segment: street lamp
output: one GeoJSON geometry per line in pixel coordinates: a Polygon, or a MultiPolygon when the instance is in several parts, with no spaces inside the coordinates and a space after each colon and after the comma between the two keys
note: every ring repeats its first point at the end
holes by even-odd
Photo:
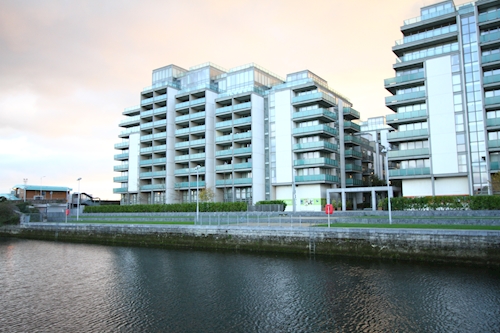
{"type": "Polygon", "coordinates": [[[196,221],[198,224],[199,218],[199,181],[199,169],[202,167],[199,165],[198,164],[195,168],[195,169],[197,173],[196,193],[196,221]]]}
{"type": "Polygon", "coordinates": [[[388,199],[388,203],[389,221],[391,225],[392,223],[391,202],[390,189],[389,173],[388,162],[388,153],[390,150],[389,146],[388,148],[384,147],[382,150],[382,153],[385,153],[385,165],[386,175],[387,185],[388,199]]]}
{"type": "Polygon", "coordinates": [[[42,192],[43,182],[43,178],[47,176],[43,176],[39,179],[41,179],[40,191],[40,195],[41,199],[43,199],[42,192]]]}
{"type": "Polygon", "coordinates": [[[77,221],[79,221],[80,202],[80,182],[82,178],[81,177],[77,179],[78,183],[78,192],[77,201],[78,199],[77,204],[77,221]]]}
{"type": "Polygon", "coordinates": [[[26,188],[28,179],[26,178],[23,179],[24,185],[24,202],[26,202],[26,188]]]}

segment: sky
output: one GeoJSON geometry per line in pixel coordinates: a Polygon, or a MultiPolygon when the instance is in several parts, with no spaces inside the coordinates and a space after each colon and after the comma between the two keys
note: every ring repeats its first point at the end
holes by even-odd
{"type": "MultiPolygon", "coordinates": [[[[141,88],[151,85],[152,70],[172,63],[186,69],[209,61],[227,69],[250,63],[255,63],[284,78],[286,74],[308,69],[327,81],[329,86],[350,99],[362,119],[389,114],[383,99],[391,94],[384,89],[384,79],[394,76],[393,64],[396,58],[391,49],[395,41],[402,38],[400,28],[404,20],[419,16],[421,7],[439,2],[436,0],[313,0],[309,1],[285,0],[93,0],[81,1],[59,0],[0,0],[0,193],[7,193],[26,178],[29,185],[63,186],[78,190],[77,179],[81,177],[80,190],[102,199],[118,200],[120,196],[112,193],[120,185],[113,182],[116,151],[113,144],[121,142],[118,136],[124,108],[139,105],[141,88]]],[[[468,2],[456,0],[456,5],[468,2]]]]}

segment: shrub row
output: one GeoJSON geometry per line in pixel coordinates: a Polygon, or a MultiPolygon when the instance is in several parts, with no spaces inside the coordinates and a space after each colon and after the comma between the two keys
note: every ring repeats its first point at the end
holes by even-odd
{"type": "MultiPolygon", "coordinates": [[[[128,205],[119,206],[115,205],[87,206],[83,209],[85,213],[122,213],[155,212],[196,212],[196,203],[184,203],[180,204],[150,204],[128,205]]],[[[217,203],[208,202],[199,202],[199,212],[222,212],[247,211],[247,204],[243,202],[217,203]]]]}
{"type": "MultiPolygon", "coordinates": [[[[416,197],[412,198],[408,197],[395,197],[391,199],[391,210],[397,210],[464,210],[468,209],[473,210],[500,210],[500,196],[435,196],[433,197],[416,197]]],[[[388,210],[388,201],[386,197],[379,204],[384,210],[388,210]]]]}
{"type": "Polygon", "coordinates": [[[283,205],[283,210],[285,210],[287,205],[285,201],[281,200],[264,200],[256,203],[256,205],[274,204],[283,205]]]}

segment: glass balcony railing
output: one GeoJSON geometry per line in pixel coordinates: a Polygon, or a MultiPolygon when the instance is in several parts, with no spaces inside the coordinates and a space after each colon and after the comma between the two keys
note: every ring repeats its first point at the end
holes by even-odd
{"type": "Polygon", "coordinates": [[[478,19],[479,23],[483,23],[489,21],[500,19],[500,10],[495,10],[495,11],[484,13],[479,14],[479,18],[478,19]]]}
{"type": "Polygon", "coordinates": [[[248,162],[244,163],[237,163],[233,164],[235,170],[238,170],[252,168],[252,164],[251,162],[248,162]]]}
{"type": "Polygon", "coordinates": [[[412,24],[431,19],[448,14],[455,12],[455,8],[448,8],[446,9],[417,17],[405,20],[403,25],[407,25],[412,24]]]}
{"type": "Polygon", "coordinates": [[[232,134],[227,135],[221,136],[216,137],[215,142],[217,143],[231,141],[232,139],[232,134]]]}
{"type": "Polygon", "coordinates": [[[197,173],[200,174],[204,174],[206,170],[206,168],[201,166],[197,172],[196,168],[188,168],[176,169],[174,172],[175,175],[196,175],[197,173]]]}
{"type": "Polygon", "coordinates": [[[252,183],[253,178],[234,178],[234,184],[237,185],[251,185],[252,183]]]}
{"type": "Polygon", "coordinates": [[[113,170],[116,171],[125,171],[129,169],[129,165],[128,163],[126,164],[122,164],[114,166],[113,170]]]}
{"type": "Polygon", "coordinates": [[[363,180],[360,179],[348,178],[346,180],[346,186],[364,186],[364,184],[363,180]]]}
{"type": "Polygon", "coordinates": [[[430,175],[430,168],[428,167],[421,167],[421,168],[401,169],[397,169],[389,170],[389,176],[392,177],[416,176],[425,175],[430,175]]]}
{"type": "Polygon", "coordinates": [[[145,130],[148,129],[153,128],[153,122],[146,122],[148,123],[144,123],[140,125],[141,130],[145,130]]]}
{"type": "Polygon", "coordinates": [[[128,148],[129,146],[129,141],[127,140],[128,141],[121,142],[114,145],[114,148],[117,149],[121,149],[128,148]]]}
{"type": "Polygon", "coordinates": [[[352,143],[360,145],[363,144],[363,143],[360,137],[349,135],[345,135],[344,138],[345,143],[352,143]]]}
{"type": "Polygon", "coordinates": [[[483,82],[485,85],[488,84],[499,83],[500,81],[500,74],[496,74],[498,75],[494,75],[484,76],[483,78],[483,82]]]}
{"type": "Polygon", "coordinates": [[[348,158],[356,157],[358,158],[362,158],[363,156],[362,152],[360,151],[355,150],[351,149],[347,149],[346,151],[345,149],[345,157],[348,158]]]}
{"type": "Polygon", "coordinates": [[[180,129],[176,130],[175,133],[176,136],[179,135],[192,133],[201,132],[205,132],[206,128],[206,126],[204,125],[199,125],[201,126],[197,126],[180,129]]]}
{"type": "Polygon", "coordinates": [[[396,132],[392,132],[388,133],[387,138],[388,140],[401,139],[416,137],[428,136],[428,129],[419,129],[417,130],[404,131],[396,132]]]}
{"type": "Polygon", "coordinates": [[[185,155],[175,156],[175,162],[183,161],[196,160],[205,159],[206,154],[204,153],[198,153],[194,154],[187,154],[185,155]]]}
{"type": "Polygon", "coordinates": [[[232,120],[228,120],[226,121],[218,122],[215,124],[215,128],[218,129],[224,128],[227,127],[232,127],[233,123],[232,120]]]}
{"type": "Polygon", "coordinates": [[[419,73],[408,74],[386,79],[385,78],[384,83],[386,87],[393,85],[409,82],[417,80],[421,80],[424,79],[424,72],[417,72],[419,73]]]}
{"type": "Polygon", "coordinates": [[[500,126],[500,118],[490,118],[486,120],[487,127],[493,127],[500,126]]]}
{"type": "Polygon", "coordinates": [[[393,122],[418,118],[426,117],[427,115],[427,110],[417,110],[415,111],[405,112],[401,113],[391,114],[386,116],[386,122],[393,122]]]}
{"type": "Polygon", "coordinates": [[[346,172],[362,172],[362,166],[360,165],[350,164],[346,164],[345,167],[346,172]]]}
{"type": "Polygon", "coordinates": [[[140,115],[141,118],[151,117],[154,113],[154,110],[148,110],[146,111],[142,111],[140,115]]]}
{"type": "Polygon", "coordinates": [[[206,98],[200,98],[190,101],[182,102],[175,105],[175,108],[178,109],[184,108],[191,107],[202,104],[205,104],[206,100],[206,98]]]}
{"type": "Polygon", "coordinates": [[[406,158],[416,156],[429,155],[429,148],[420,148],[418,149],[398,150],[392,150],[388,152],[388,158],[391,159],[402,158],[406,158]]]}
{"type": "Polygon", "coordinates": [[[500,139],[496,139],[498,140],[488,140],[488,148],[500,148],[500,139]]]}
{"type": "Polygon", "coordinates": [[[495,32],[482,35],[480,35],[480,43],[487,43],[500,40],[500,31],[495,32]]]}
{"type": "Polygon", "coordinates": [[[494,162],[490,162],[490,170],[500,170],[500,162],[496,161],[492,161],[494,162]]]}
{"type": "Polygon", "coordinates": [[[493,105],[500,104],[500,96],[494,96],[490,97],[486,97],[484,100],[484,104],[487,105],[493,105]]]}
{"type": "Polygon", "coordinates": [[[113,188],[113,193],[127,193],[128,189],[127,187],[122,188],[122,187],[118,188],[113,188]]]}
{"type": "Polygon", "coordinates": [[[153,101],[156,102],[165,101],[167,99],[167,95],[165,93],[164,95],[160,95],[160,96],[153,97],[153,101]]]}
{"type": "Polygon", "coordinates": [[[294,112],[292,118],[294,120],[311,119],[315,119],[323,117],[328,119],[334,122],[337,118],[337,114],[327,109],[321,108],[316,108],[318,109],[314,109],[305,111],[294,112]]]}
{"type": "Polygon", "coordinates": [[[417,92],[408,93],[397,95],[385,97],[385,103],[387,104],[391,104],[410,100],[417,99],[421,99],[426,97],[426,92],[424,91],[415,91],[417,92]]]}
{"type": "Polygon", "coordinates": [[[192,182],[179,182],[175,183],[175,188],[204,188],[205,186],[205,181],[201,181],[201,180],[197,182],[196,181],[192,182]]]}
{"type": "Polygon", "coordinates": [[[140,131],[140,127],[138,126],[134,127],[132,127],[127,129],[120,132],[120,136],[127,136],[133,133],[139,132],[140,131]]]}
{"type": "Polygon", "coordinates": [[[119,183],[124,182],[128,182],[128,176],[117,176],[119,177],[115,177],[114,176],[113,181],[119,183]]]}
{"type": "Polygon", "coordinates": [[[228,179],[216,180],[216,186],[223,186],[242,185],[251,185],[252,183],[252,178],[234,178],[232,179],[228,179]]]}
{"type": "Polygon", "coordinates": [[[241,125],[245,125],[253,123],[252,122],[252,117],[250,116],[248,117],[246,117],[233,120],[233,126],[241,125]]]}
{"type": "Polygon", "coordinates": [[[317,174],[313,175],[305,175],[295,176],[295,181],[298,183],[309,182],[311,183],[318,182],[339,183],[339,179],[337,176],[326,174],[317,174]]]}
{"type": "Polygon", "coordinates": [[[250,147],[245,147],[241,148],[231,149],[217,151],[216,154],[216,156],[225,156],[229,155],[246,154],[251,154],[252,150],[252,148],[250,147]]]}
{"type": "Polygon", "coordinates": [[[158,145],[153,147],[153,152],[164,151],[166,151],[166,145],[158,145]]]}
{"type": "Polygon", "coordinates": [[[304,143],[294,144],[293,149],[296,150],[321,150],[338,151],[338,146],[335,144],[329,142],[323,141],[314,141],[316,142],[312,142],[304,143]]]}
{"type": "Polygon", "coordinates": [[[335,136],[339,135],[337,129],[331,127],[323,124],[324,125],[316,125],[312,126],[302,127],[293,128],[293,135],[302,135],[306,136],[309,135],[322,133],[332,135],[330,136],[335,136]]]}
{"type": "Polygon", "coordinates": [[[339,161],[324,157],[322,158],[318,158],[300,159],[294,160],[294,167],[305,166],[319,165],[323,166],[338,167],[338,162],[339,161]]]}
{"type": "Polygon", "coordinates": [[[140,190],[164,190],[166,188],[166,184],[146,184],[148,185],[144,185],[140,186],[140,190]]]}
{"type": "Polygon", "coordinates": [[[166,163],[166,158],[158,158],[156,159],[151,159],[141,160],[140,163],[141,166],[147,165],[162,164],[166,163]]]}
{"type": "Polygon", "coordinates": [[[361,118],[360,117],[360,112],[350,107],[344,107],[343,110],[343,114],[346,115],[350,115],[357,119],[361,118]]]}
{"type": "Polygon", "coordinates": [[[322,100],[326,101],[333,106],[337,104],[334,97],[326,94],[322,92],[314,92],[316,93],[311,93],[298,96],[292,98],[292,104],[305,103],[314,101],[318,100],[322,100]]]}
{"type": "Polygon", "coordinates": [[[141,105],[151,104],[153,102],[154,98],[155,97],[152,97],[148,98],[141,100],[141,105]]]}
{"type": "Polygon", "coordinates": [[[137,116],[128,117],[120,121],[119,126],[124,127],[122,126],[134,124],[138,124],[140,120],[140,115],[135,115],[137,116]]]}
{"type": "Polygon", "coordinates": [[[500,53],[493,53],[495,54],[491,54],[482,56],[482,64],[486,64],[487,63],[500,61],[500,53]]]}
{"type": "Polygon", "coordinates": [[[138,105],[134,106],[125,108],[123,112],[121,113],[124,115],[136,113],[139,113],[140,111],[140,105],[138,105]]]}
{"type": "Polygon", "coordinates": [[[248,132],[236,133],[233,136],[234,141],[246,139],[251,139],[252,135],[251,131],[246,131],[248,132]]]}
{"type": "Polygon", "coordinates": [[[128,153],[115,154],[114,157],[115,160],[121,160],[128,159],[129,157],[129,153],[127,152],[128,153]]]}
{"type": "Polygon", "coordinates": [[[357,132],[359,132],[361,130],[360,125],[357,124],[353,122],[349,121],[344,121],[344,129],[351,129],[357,132]]]}
{"type": "Polygon", "coordinates": [[[163,171],[147,172],[143,172],[139,174],[139,177],[142,178],[147,178],[162,177],[166,177],[166,172],[164,169],[163,171]]]}

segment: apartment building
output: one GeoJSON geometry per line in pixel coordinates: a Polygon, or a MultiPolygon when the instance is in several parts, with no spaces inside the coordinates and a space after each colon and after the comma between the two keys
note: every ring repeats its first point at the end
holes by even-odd
{"type": "Polygon", "coordinates": [[[393,95],[386,98],[386,106],[396,113],[386,116],[386,123],[396,129],[386,137],[392,148],[387,157],[394,167],[389,171],[390,179],[401,179],[403,196],[452,195],[470,195],[491,193],[491,174],[499,171],[500,153],[500,1],[482,0],[457,6],[450,0],[421,8],[420,16],[405,21],[401,27],[403,39],[397,41],[391,50],[398,56],[394,65],[395,77],[385,80],[385,88],[393,95]]]}
{"type": "MultiPolygon", "coordinates": [[[[360,129],[356,121],[360,116],[347,98],[330,88],[325,80],[307,70],[287,75],[285,79],[255,64],[249,64],[226,70],[209,62],[187,69],[172,65],[153,70],[152,83],[140,93],[140,104],[124,110],[119,143],[114,147],[121,152],[115,155],[116,165],[114,170],[120,173],[113,181],[121,185],[113,190],[121,195],[122,204],[147,203],[172,203],[195,202],[199,189],[209,189],[214,195],[214,201],[223,202],[244,201],[251,204],[263,200],[281,199],[287,202],[290,210],[321,210],[326,201],[326,189],[366,185],[363,180],[373,169],[373,149],[368,140],[357,135],[360,129]]],[[[363,198],[358,194],[358,202],[362,204],[363,198]]]]}

